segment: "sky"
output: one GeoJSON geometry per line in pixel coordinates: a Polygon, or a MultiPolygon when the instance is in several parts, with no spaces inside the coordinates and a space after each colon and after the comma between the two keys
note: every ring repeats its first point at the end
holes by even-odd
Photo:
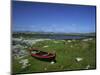
{"type": "Polygon", "coordinates": [[[13,1],[12,6],[12,30],[15,31],[25,31],[42,32],[55,32],[60,33],[58,32],[65,33],[84,33],[95,32],[95,23],[96,25],[95,21],[96,15],[95,17],[96,11],[95,12],[96,8],[95,6],[87,6],[79,5],[63,4],[47,3],[31,2],[15,1],[13,1]]]}

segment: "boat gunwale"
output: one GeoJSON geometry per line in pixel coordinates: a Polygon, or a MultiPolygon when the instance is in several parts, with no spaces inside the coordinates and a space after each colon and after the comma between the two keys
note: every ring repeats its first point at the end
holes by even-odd
{"type": "Polygon", "coordinates": [[[32,56],[40,58],[49,58],[47,59],[52,58],[53,58],[57,55],[54,53],[44,52],[47,54],[52,54],[50,56],[46,55],[48,56],[36,55],[38,54],[32,54],[31,51],[37,50],[35,51],[45,52],[35,48],[32,48],[28,50],[30,50],[31,57],[32,56]]]}

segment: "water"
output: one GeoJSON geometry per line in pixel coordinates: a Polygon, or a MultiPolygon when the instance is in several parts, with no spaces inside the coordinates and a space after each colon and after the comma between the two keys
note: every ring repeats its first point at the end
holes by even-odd
{"type": "Polygon", "coordinates": [[[46,36],[42,35],[44,36],[40,35],[42,36],[35,36],[32,38],[46,38],[51,39],[60,40],[73,39],[82,39],[87,37],[84,36],[72,36],[60,35],[61,36],[57,35],[52,35],[46,36]]]}
{"type": "Polygon", "coordinates": [[[81,39],[86,37],[80,36],[51,36],[48,38],[53,39],[59,40],[68,39],[81,39]]]}
{"type": "Polygon", "coordinates": [[[27,39],[33,39],[34,38],[39,39],[43,38],[41,39],[51,39],[60,40],[73,39],[82,39],[91,37],[95,37],[96,36],[84,35],[63,35],[57,34],[53,35],[49,34],[26,34],[20,35],[14,34],[16,35],[12,35],[16,38],[23,37],[27,39]]]}

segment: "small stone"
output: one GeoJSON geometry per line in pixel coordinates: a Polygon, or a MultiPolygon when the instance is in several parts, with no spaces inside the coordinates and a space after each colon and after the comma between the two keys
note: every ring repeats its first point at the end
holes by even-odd
{"type": "Polygon", "coordinates": [[[51,64],[54,64],[56,62],[52,61],[51,64]]]}
{"type": "Polygon", "coordinates": [[[72,48],[74,46],[71,45],[70,47],[72,48]]]}
{"type": "Polygon", "coordinates": [[[69,44],[71,41],[72,40],[68,40],[69,44]]]}
{"type": "Polygon", "coordinates": [[[85,69],[89,69],[90,67],[90,65],[87,65],[85,69]]]}
{"type": "Polygon", "coordinates": [[[93,38],[89,38],[88,40],[93,40],[93,38]]]}
{"type": "Polygon", "coordinates": [[[65,66],[61,66],[61,70],[63,67],[65,66]]]}
{"type": "Polygon", "coordinates": [[[67,43],[68,42],[64,43],[67,44],[67,43]]]}
{"type": "Polygon", "coordinates": [[[47,68],[44,68],[44,70],[47,70],[47,68]]]}
{"type": "Polygon", "coordinates": [[[77,57],[76,60],[78,62],[82,61],[83,59],[84,58],[77,57]]]}
{"type": "Polygon", "coordinates": [[[60,43],[58,41],[54,41],[54,43],[60,43]]]}
{"type": "Polygon", "coordinates": [[[88,41],[90,39],[84,39],[81,41],[88,41]]]}
{"type": "Polygon", "coordinates": [[[29,63],[28,59],[24,59],[18,62],[22,64],[22,68],[25,68],[30,65],[27,64],[29,63]]]}
{"type": "Polygon", "coordinates": [[[48,48],[47,44],[46,46],[42,46],[46,48],[47,46],[48,48]]]}
{"type": "Polygon", "coordinates": [[[64,42],[66,41],[64,40],[60,40],[64,42]]]}

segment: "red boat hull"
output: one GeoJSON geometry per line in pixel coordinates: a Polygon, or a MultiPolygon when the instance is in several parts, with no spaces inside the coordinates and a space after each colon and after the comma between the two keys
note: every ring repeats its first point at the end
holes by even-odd
{"type": "Polygon", "coordinates": [[[56,54],[54,53],[50,53],[41,51],[37,49],[30,49],[30,52],[31,56],[36,58],[42,60],[52,61],[55,60],[56,54]]]}

